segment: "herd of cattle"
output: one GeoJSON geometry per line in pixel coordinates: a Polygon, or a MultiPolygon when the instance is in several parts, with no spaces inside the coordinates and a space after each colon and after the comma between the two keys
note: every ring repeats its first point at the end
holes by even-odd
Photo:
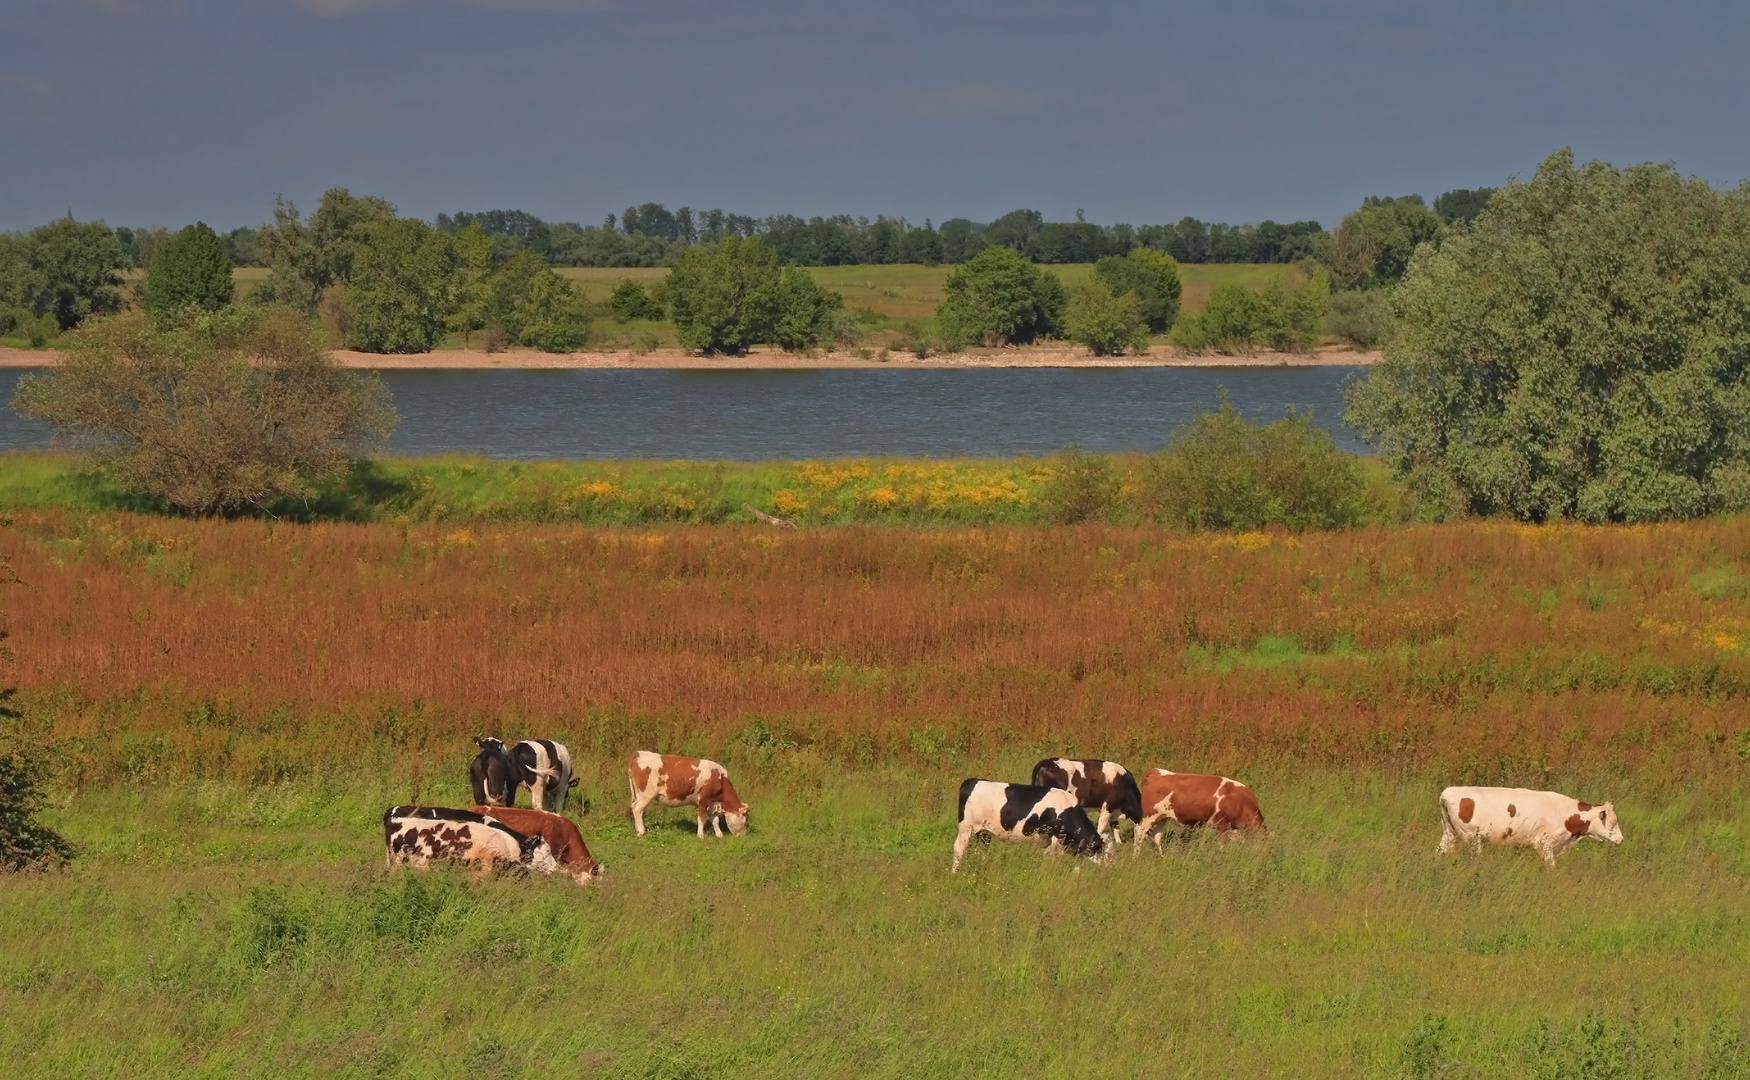
{"type": "MultiPolygon", "coordinates": [[[[952,869],[956,872],[974,836],[1034,842],[1098,861],[1108,861],[1118,847],[1121,822],[1132,822],[1132,848],[1139,853],[1146,837],[1161,848],[1163,826],[1206,827],[1218,832],[1262,830],[1266,826],[1256,797],[1246,785],[1226,777],[1150,769],[1140,783],[1119,763],[1095,759],[1052,758],[1038,762],[1028,785],[967,778],[959,790],[959,828],[953,847],[952,869]]],[[[435,861],[462,862],[487,872],[511,865],[568,875],[584,886],[602,872],[576,825],[562,814],[570,789],[576,785],[568,749],[550,740],[525,740],[508,749],[500,739],[486,738],[469,768],[474,805],[467,809],[406,805],[389,808],[384,817],[386,861],[423,868],[435,861]],[[530,789],[532,809],[514,807],[520,789],[530,789]]],[[[1612,804],[1594,805],[1553,792],[1491,787],[1448,787],[1439,797],[1444,832],[1438,850],[1446,854],[1462,843],[1477,851],[1486,842],[1535,848],[1547,863],[1584,838],[1620,845],[1623,837],[1612,804]]],[[[653,803],[666,807],[695,806],[700,839],[708,822],[716,835],[746,833],[750,809],[738,796],[725,768],[715,761],[639,751],[629,759],[630,812],[638,835],[645,836],[644,810],[653,803]]]]}

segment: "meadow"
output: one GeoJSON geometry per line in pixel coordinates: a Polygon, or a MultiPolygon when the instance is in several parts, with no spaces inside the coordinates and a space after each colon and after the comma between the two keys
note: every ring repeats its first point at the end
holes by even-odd
{"type": "Polygon", "coordinates": [[[0,881],[0,1053],[23,1070],[89,1075],[600,1076],[1160,1076],[1729,1077],[1750,1073],[1750,722],[1750,518],[1610,529],[1466,523],[1315,534],[1192,535],[1128,526],[776,530],[736,525],[595,529],[568,524],[199,522],[115,512],[18,509],[0,537],[22,584],[4,590],[18,692],[7,736],[55,761],[54,824],[81,848],[70,868],[0,881]],[[1036,758],[1062,752],[1238,776],[1259,792],[1270,834],[1240,841],[1200,836],[1103,867],[991,844],[949,876],[954,790],[965,775],[1023,778],[1036,758]],[[462,803],[474,736],[559,737],[579,759],[585,835],[609,871],[600,885],[383,871],[379,815],[392,802],[462,803]],[[1459,782],[1549,786],[1618,807],[1625,845],[1582,844],[1550,871],[1527,851],[1438,858],[1437,790],[1459,782]],[[750,837],[698,842],[687,811],[665,813],[650,839],[630,836],[623,760],[639,747],[710,755],[727,764],[754,810],[750,837]]]}

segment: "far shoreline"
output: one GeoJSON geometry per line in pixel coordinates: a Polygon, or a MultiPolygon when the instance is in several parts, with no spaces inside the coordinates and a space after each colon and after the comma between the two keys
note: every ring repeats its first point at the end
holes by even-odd
{"type": "MultiPolygon", "coordinates": [[[[1362,352],[1328,345],[1306,354],[1270,352],[1249,355],[1195,354],[1160,345],[1135,356],[1095,357],[1080,349],[1056,344],[1005,349],[982,349],[921,359],[897,350],[887,351],[884,360],[873,350],[820,352],[810,356],[757,347],[746,356],[698,356],[673,347],[639,353],[628,350],[546,353],[522,348],[488,353],[482,350],[452,349],[413,354],[375,354],[335,349],[332,354],[345,367],[375,370],[563,370],[604,369],[687,370],[796,370],[851,369],[925,370],[981,368],[1305,367],[1374,365],[1384,358],[1380,351],[1362,352]]],[[[62,363],[61,350],[0,347],[0,368],[50,367],[62,363]]]]}

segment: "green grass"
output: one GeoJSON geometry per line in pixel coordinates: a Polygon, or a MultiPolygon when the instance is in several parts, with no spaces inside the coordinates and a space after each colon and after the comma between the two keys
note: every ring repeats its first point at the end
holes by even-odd
{"type": "Polygon", "coordinates": [[[384,806],[412,798],[455,805],[467,799],[462,760],[424,772],[330,774],[256,787],[172,777],[81,792],[48,817],[82,848],[71,869],[0,881],[0,1051],[17,1075],[614,1077],[931,1076],[1726,1077],[1750,1073],[1750,906],[1746,792],[1739,787],[1612,791],[1627,834],[1622,849],[1583,843],[1550,871],[1526,851],[1437,857],[1436,778],[1275,768],[1252,776],[1271,834],[1235,843],[1206,835],[1103,868],[1008,845],[975,846],[960,876],[947,873],[955,788],[963,775],[1023,776],[1033,757],[922,768],[831,769],[805,748],[731,764],[754,811],[755,831],[743,840],[694,840],[689,811],[655,812],[652,836],[631,836],[619,761],[583,761],[584,832],[609,874],[586,892],[557,879],[472,882],[459,873],[385,872],[378,819],[384,806]]]}

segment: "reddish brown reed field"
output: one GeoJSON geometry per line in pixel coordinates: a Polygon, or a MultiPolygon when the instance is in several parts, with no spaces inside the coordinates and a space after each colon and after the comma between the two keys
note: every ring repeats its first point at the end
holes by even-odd
{"type": "Polygon", "coordinates": [[[1145,529],[1008,529],[939,533],[862,528],[786,533],[714,526],[643,532],[518,525],[467,530],[48,515],[21,516],[1,538],[26,586],[5,593],[30,731],[57,742],[89,780],[153,769],[276,775],[385,748],[453,757],[479,732],[562,734],[585,752],[617,755],[642,744],[733,755],[794,746],[840,761],[978,759],[1004,749],[1106,753],[1188,769],[1294,768],[1297,764],[1440,769],[1455,780],[1535,782],[1611,774],[1653,783],[1736,775],[1750,749],[1743,699],[1750,686],[1750,521],[1738,519],[1644,528],[1539,528],[1479,523],[1317,535],[1192,536],[1145,529]]]}

